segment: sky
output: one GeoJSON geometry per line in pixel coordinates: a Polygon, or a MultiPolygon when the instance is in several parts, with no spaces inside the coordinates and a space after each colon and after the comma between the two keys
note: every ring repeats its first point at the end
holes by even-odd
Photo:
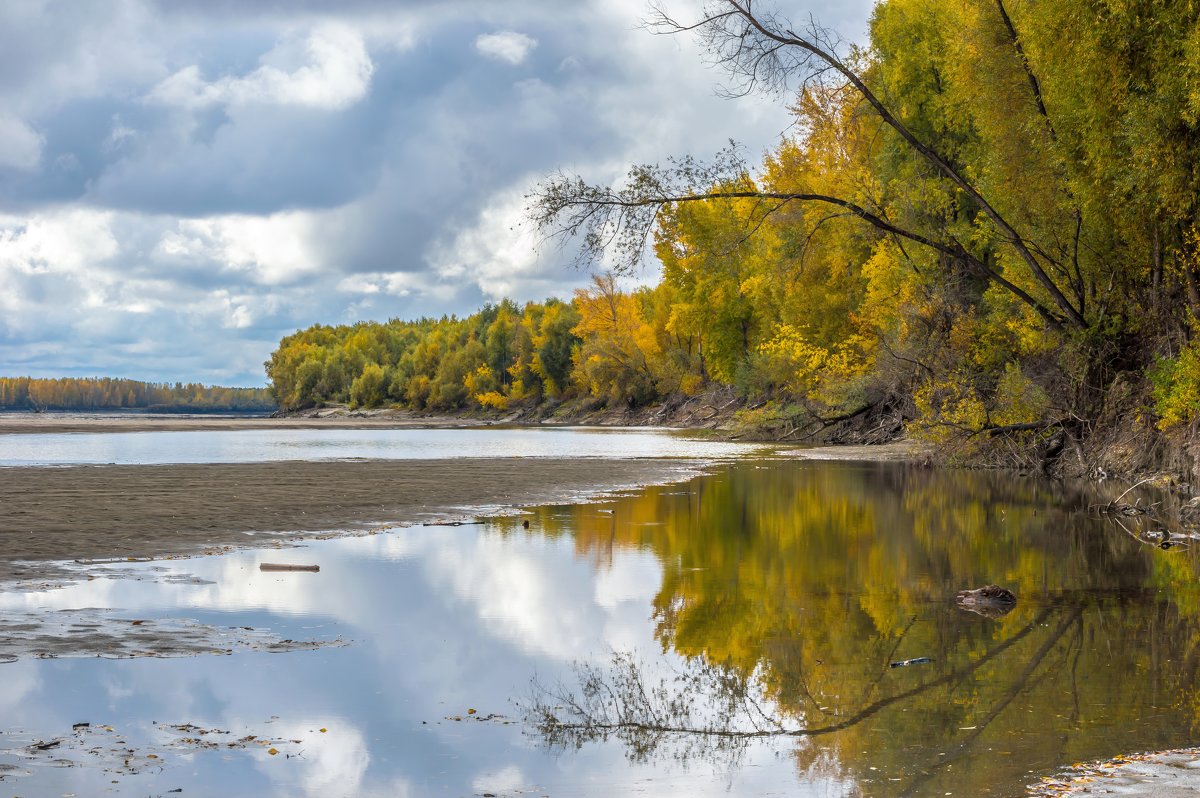
{"type": "MultiPolygon", "coordinates": [[[[487,301],[565,297],[588,281],[567,250],[544,244],[523,218],[524,197],[537,181],[558,168],[603,183],[619,178],[631,163],[658,163],[671,155],[711,156],[733,138],[754,158],[789,132],[786,102],[776,97],[722,98],[721,78],[691,38],[652,35],[637,27],[648,11],[643,0],[121,0],[0,0],[0,376],[108,376],[246,386],[265,384],[262,366],[282,336],[311,325],[472,313],[487,301]]],[[[782,0],[780,9],[795,20],[817,19],[849,40],[862,42],[873,0],[782,0]]],[[[678,0],[667,5],[683,19],[698,15],[700,3],[678,0]]]]}

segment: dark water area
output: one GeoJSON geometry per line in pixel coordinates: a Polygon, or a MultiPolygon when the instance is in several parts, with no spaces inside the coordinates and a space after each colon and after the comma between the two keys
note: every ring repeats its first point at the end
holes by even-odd
{"type": "Polygon", "coordinates": [[[184,618],[219,629],[246,625],[289,639],[339,642],[314,651],[136,659],[18,657],[0,672],[0,789],[18,795],[104,794],[343,795],[599,795],[1011,796],[1064,765],[1117,754],[1195,744],[1199,701],[1200,592],[1195,548],[1148,546],[1146,531],[1096,516],[1091,490],[1002,473],[948,471],[899,465],[745,460],[684,484],[646,489],[594,504],[545,508],[464,528],[413,527],[377,535],[173,562],[127,565],[62,588],[0,594],[0,620],[86,607],[110,620],[184,618]],[[993,582],[1019,597],[1011,612],[993,619],[956,607],[955,592],[993,582]],[[319,562],[321,573],[262,573],[259,562],[319,562]]]}

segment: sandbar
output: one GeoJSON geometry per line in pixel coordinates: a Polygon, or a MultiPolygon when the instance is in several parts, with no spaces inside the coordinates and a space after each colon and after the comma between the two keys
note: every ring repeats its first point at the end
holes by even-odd
{"type": "Polygon", "coordinates": [[[701,461],[652,459],[465,458],[432,460],[290,461],[264,463],[0,468],[0,581],[52,578],[56,571],[53,561],[137,559],[213,552],[229,546],[257,546],[329,532],[356,532],[439,519],[468,517],[509,508],[571,502],[604,492],[680,480],[701,470],[701,461]]]}

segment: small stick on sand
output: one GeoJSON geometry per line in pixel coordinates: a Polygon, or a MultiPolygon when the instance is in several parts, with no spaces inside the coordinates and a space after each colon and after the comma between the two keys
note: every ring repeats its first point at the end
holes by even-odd
{"type": "Polygon", "coordinates": [[[293,571],[312,572],[319,572],[321,566],[317,565],[274,564],[276,563],[261,563],[259,566],[260,571],[270,571],[289,572],[293,571]]]}

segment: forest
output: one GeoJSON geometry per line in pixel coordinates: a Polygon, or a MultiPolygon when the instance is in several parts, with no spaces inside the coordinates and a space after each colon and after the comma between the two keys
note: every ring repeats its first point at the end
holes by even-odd
{"type": "Polygon", "coordinates": [[[124,409],[203,412],[228,411],[268,411],[277,407],[266,388],[236,388],[177,383],[152,383],[116,378],[66,378],[44,379],[24,377],[0,377],[0,410],[22,410],[26,411],[124,409]]]}
{"type": "Polygon", "coordinates": [[[1042,446],[1053,439],[1085,440],[1105,424],[1132,425],[1143,436],[1184,429],[1200,414],[1200,274],[1200,5],[1170,0],[949,0],[882,0],[874,10],[867,44],[845,48],[816,24],[800,28],[753,0],[721,0],[695,20],[677,21],[659,9],[644,23],[654,33],[699,36],[713,63],[725,70],[730,94],[769,91],[786,103],[795,123],[773,149],[754,159],[735,145],[706,162],[687,157],[636,167],[617,185],[593,185],[574,175],[552,174],[528,197],[530,219],[549,237],[578,242],[582,264],[610,267],[568,301],[488,306],[470,317],[313,327],[285,338],[266,366],[273,395],[285,409],[329,402],[442,410],[523,406],[577,399],[632,407],[730,385],[760,417],[859,418],[892,432],[980,447],[1008,435],[1042,446]],[[621,291],[619,277],[651,261],[662,270],[653,288],[621,291]]]}

